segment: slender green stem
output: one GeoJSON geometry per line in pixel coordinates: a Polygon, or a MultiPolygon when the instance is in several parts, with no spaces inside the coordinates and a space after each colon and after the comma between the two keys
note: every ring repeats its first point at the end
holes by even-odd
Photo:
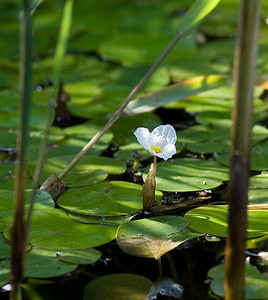
{"type": "Polygon", "coordinates": [[[117,121],[124,111],[124,110],[128,104],[134,96],[141,88],[147,81],[153,73],[176,44],[180,40],[182,36],[179,32],[169,45],[164,51],[153,65],[130,93],[118,110],[114,114],[101,130],[92,138],[89,142],[71,162],[59,175],[58,178],[61,179],[74,167],[76,163],[78,163],[83,156],[96,144],[106,131],[110,129],[113,124],[117,121]]]}
{"type": "Polygon", "coordinates": [[[247,229],[248,180],[250,161],[252,120],[253,112],[253,89],[254,85],[256,60],[258,45],[259,18],[260,12],[260,0],[241,0],[239,26],[235,62],[235,74],[234,78],[235,82],[235,103],[233,113],[232,142],[231,156],[230,187],[228,221],[228,235],[226,249],[225,297],[226,300],[243,300],[245,297],[244,289],[245,279],[245,253],[247,229]]]}
{"type": "Polygon", "coordinates": [[[31,17],[30,12],[30,0],[23,0],[22,5],[23,9],[21,19],[20,50],[20,73],[19,77],[20,99],[20,113],[19,128],[17,144],[18,161],[16,169],[15,186],[15,202],[14,221],[10,230],[12,246],[11,255],[11,271],[10,280],[12,287],[10,298],[16,300],[20,298],[20,283],[23,279],[24,275],[25,258],[26,254],[25,229],[23,217],[24,215],[24,191],[26,182],[27,166],[27,151],[29,128],[29,119],[31,99],[31,57],[32,53],[31,49],[32,43],[31,17]]]}
{"type": "Polygon", "coordinates": [[[54,86],[53,92],[52,99],[49,106],[47,110],[47,115],[45,127],[42,140],[40,145],[40,149],[38,157],[38,163],[35,169],[33,180],[33,189],[30,200],[26,223],[26,239],[28,239],[31,217],[33,212],[34,204],[35,199],[43,166],[45,160],[47,148],[48,138],[50,127],[53,121],[56,99],[55,101],[58,88],[63,65],[63,61],[65,56],[71,27],[72,19],[73,4],[73,0],[66,0],[63,12],[62,20],[57,45],[54,57],[54,70],[53,74],[54,86]]]}

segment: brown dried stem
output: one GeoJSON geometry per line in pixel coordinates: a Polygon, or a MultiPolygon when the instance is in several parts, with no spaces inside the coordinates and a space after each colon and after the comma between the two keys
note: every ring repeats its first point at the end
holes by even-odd
{"type": "Polygon", "coordinates": [[[256,60],[258,45],[259,18],[260,12],[260,0],[241,0],[240,5],[239,29],[236,50],[234,75],[235,85],[235,102],[233,112],[232,140],[231,159],[229,207],[228,218],[228,235],[226,249],[226,257],[225,294],[226,300],[243,300],[245,297],[244,287],[245,281],[245,254],[247,227],[248,180],[250,161],[252,121],[253,111],[253,89],[254,85],[256,60]]]}

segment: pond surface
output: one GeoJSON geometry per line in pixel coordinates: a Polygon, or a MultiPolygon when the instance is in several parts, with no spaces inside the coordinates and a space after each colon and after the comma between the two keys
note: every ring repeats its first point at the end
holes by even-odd
{"type": "MultiPolygon", "coordinates": [[[[26,280],[23,284],[23,299],[129,299],[134,300],[147,299],[223,299],[224,251],[227,228],[227,206],[229,179],[229,157],[232,101],[234,93],[231,81],[238,7],[232,0],[224,0],[195,31],[182,39],[148,81],[116,123],[102,137],[87,154],[62,180],[67,190],[55,201],[44,191],[38,191],[31,227],[25,272],[26,280]],[[138,142],[133,133],[139,127],[148,128],[150,132],[160,124],[171,124],[175,129],[177,137],[176,152],[169,160],[158,159],[156,178],[155,202],[149,211],[143,211],[141,192],[153,158],[138,142]]],[[[54,121],[49,134],[47,154],[40,180],[40,186],[51,173],[59,175],[72,159],[103,126],[174,37],[180,20],[194,1],[127,1],[109,0],[100,2],[75,0],[69,43],[60,79],[61,83],[57,99],[57,107],[53,112],[54,121]]],[[[0,6],[3,13],[0,18],[3,37],[0,59],[0,284],[5,285],[9,279],[10,245],[9,227],[13,220],[14,176],[19,114],[19,93],[18,89],[19,51],[19,0],[2,0],[0,6]]],[[[54,62],[53,58],[65,1],[46,0],[38,6],[33,15],[33,89],[29,139],[26,202],[28,208],[33,178],[46,119],[46,109],[55,95],[53,76],[54,62]]],[[[267,53],[268,49],[267,28],[264,18],[268,11],[268,4],[263,3],[256,85],[254,89],[254,118],[249,195],[249,205],[268,205],[268,120],[267,97],[268,84],[263,75],[268,73],[267,53]]],[[[249,210],[247,252],[246,299],[265,299],[267,294],[267,266],[268,216],[267,209],[249,210]]],[[[0,298],[8,299],[8,293],[1,289],[0,298]]]]}

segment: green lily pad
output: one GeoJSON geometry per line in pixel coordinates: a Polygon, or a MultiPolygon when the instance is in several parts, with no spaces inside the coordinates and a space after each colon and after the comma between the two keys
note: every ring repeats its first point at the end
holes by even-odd
{"type": "Polygon", "coordinates": [[[135,155],[138,154],[139,156],[139,160],[141,160],[141,161],[149,158],[150,156],[150,154],[138,143],[136,138],[134,137],[132,137],[128,139],[127,138],[126,145],[120,146],[119,150],[118,151],[114,153],[114,157],[121,160],[130,161],[134,161],[135,159],[135,155]]]}
{"type": "MultiPolygon", "coordinates": [[[[111,60],[120,62],[125,66],[132,66],[136,64],[151,64],[155,61],[165,48],[163,45],[168,45],[174,37],[173,33],[162,32],[144,33],[142,36],[134,31],[130,32],[123,32],[114,34],[104,41],[99,49],[100,53],[101,54],[107,57],[111,60]],[[162,43],[159,43],[160,39],[162,43]]],[[[196,49],[192,36],[188,36],[180,40],[180,43],[174,47],[173,51],[166,57],[166,62],[173,63],[179,59],[184,59],[193,55],[196,49]]]]}
{"type": "Polygon", "coordinates": [[[11,163],[1,163],[0,161],[0,189],[3,190],[13,190],[14,186],[14,176],[15,176],[14,172],[14,168],[15,164],[11,163]]]}
{"type": "MultiPolygon", "coordinates": [[[[136,212],[142,209],[142,199],[139,195],[142,189],[141,185],[120,181],[113,181],[96,184],[90,187],[86,187],[77,189],[70,189],[61,195],[57,202],[57,204],[66,210],[73,213],[94,216],[113,216],[128,215],[136,212]]],[[[162,198],[162,193],[158,192],[156,194],[158,200],[162,198]]]]}
{"type": "MultiPolygon", "coordinates": [[[[50,127],[48,139],[48,144],[52,144],[57,143],[62,140],[65,136],[65,133],[63,129],[53,126],[51,127],[50,127]]],[[[44,134],[42,129],[41,126],[37,126],[33,128],[32,129],[30,132],[30,144],[36,144],[40,145],[40,142],[43,137],[44,134]]]]}
{"type": "Polygon", "coordinates": [[[5,242],[2,234],[0,234],[0,259],[6,258],[10,257],[11,249],[10,245],[6,244],[5,242]]]}
{"type": "Polygon", "coordinates": [[[267,189],[268,187],[268,173],[264,172],[261,173],[261,174],[254,176],[250,177],[250,181],[249,188],[252,189],[267,189]]]}
{"type": "MultiPolygon", "coordinates": [[[[231,120],[222,120],[206,126],[202,125],[193,126],[187,129],[179,132],[179,141],[186,143],[187,150],[197,153],[202,153],[229,152],[231,146],[230,131],[231,124],[231,120]]],[[[253,128],[253,132],[252,143],[254,145],[268,137],[268,131],[266,128],[256,124],[253,128]]]]}
{"type": "MultiPolygon", "coordinates": [[[[38,251],[39,252],[43,250],[45,251],[41,254],[48,257],[58,258],[57,259],[57,260],[70,264],[92,264],[96,262],[101,256],[101,252],[97,250],[90,248],[88,248],[84,249],[80,249],[60,250],[56,250],[58,251],[52,250],[42,249],[37,249],[38,251]]],[[[30,253],[34,250],[36,249],[33,249],[30,253]]]]}
{"type": "MultiPolygon", "coordinates": [[[[37,247],[49,249],[59,249],[63,250],[72,249],[80,249],[98,246],[109,242],[115,238],[115,234],[116,228],[111,226],[80,224],[69,219],[65,212],[59,209],[47,208],[43,207],[34,212],[32,220],[29,240],[32,245],[37,247]]],[[[9,231],[7,226],[4,231],[4,236],[9,239],[9,231]]]]}
{"type": "MultiPolygon", "coordinates": [[[[71,84],[77,86],[77,90],[73,93],[71,91],[71,96],[74,95],[74,101],[68,102],[68,107],[72,114],[78,116],[93,120],[98,124],[104,125],[114,111],[118,109],[133,88],[133,82],[138,82],[146,72],[148,70],[144,66],[138,67],[133,68],[120,67],[114,68],[104,73],[101,78],[90,79],[91,83],[86,82],[71,84]]],[[[170,80],[168,72],[165,67],[161,67],[155,71],[155,72],[142,89],[139,94],[146,92],[150,92],[168,84],[170,80]]],[[[120,128],[120,131],[112,130],[118,134],[126,128],[125,126],[120,128]]]]}
{"type": "Polygon", "coordinates": [[[0,260],[0,286],[4,285],[4,284],[8,283],[10,275],[10,271],[9,262],[6,260],[0,260]]]}
{"type": "MultiPolygon", "coordinates": [[[[214,188],[222,184],[222,182],[228,180],[229,176],[229,170],[226,168],[213,161],[189,158],[180,158],[178,159],[172,159],[165,162],[160,162],[157,167],[156,183],[156,187],[158,190],[169,191],[176,191],[181,192],[202,190],[214,188]]],[[[149,169],[147,168],[143,177],[145,181],[147,170],[149,169]]]]}
{"type": "Polygon", "coordinates": [[[11,148],[15,149],[16,145],[16,136],[17,138],[16,131],[14,130],[8,130],[4,128],[3,130],[1,127],[0,131],[1,147],[11,148]]]}
{"type": "MultiPolygon", "coordinates": [[[[83,186],[88,185],[94,184],[104,180],[108,175],[108,173],[113,174],[120,174],[125,172],[126,168],[125,162],[106,157],[90,155],[86,155],[86,156],[82,158],[68,174],[64,177],[63,182],[67,185],[71,187],[83,186]]],[[[64,155],[48,158],[45,163],[42,174],[41,181],[43,181],[51,174],[60,174],[63,170],[72,160],[74,158],[73,155],[64,155]]],[[[33,174],[34,166],[35,165],[31,165],[30,174],[33,174]]]]}
{"type": "Polygon", "coordinates": [[[264,235],[264,236],[253,238],[247,239],[246,244],[246,249],[258,249],[259,252],[259,249],[264,249],[267,247],[265,246],[268,241],[268,235],[264,235]]]}
{"type": "MultiPolygon", "coordinates": [[[[77,268],[77,264],[73,263],[67,263],[63,261],[57,251],[53,250],[43,249],[39,249],[31,249],[27,254],[26,264],[25,269],[25,277],[41,278],[45,278],[59,276],[73,271],[77,268]]],[[[0,285],[4,283],[8,282],[9,278],[10,268],[10,263],[9,259],[4,261],[0,261],[0,263],[2,266],[0,273],[0,285]]]]}
{"type": "MultiPolygon", "coordinates": [[[[0,127],[6,127],[14,129],[17,129],[19,124],[19,115],[17,107],[18,107],[18,103],[16,107],[16,108],[11,105],[9,108],[5,103],[6,108],[4,112],[1,111],[1,123],[0,127]]],[[[30,119],[29,122],[31,127],[38,126],[40,126],[40,124],[46,124],[47,115],[46,110],[47,112],[47,107],[40,105],[33,105],[31,109],[30,119]]]]}
{"type": "MultiPolygon", "coordinates": [[[[233,86],[228,85],[224,85],[216,88],[193,95],[180,101],[170,103],[165,105],[166,108],[184,108],[188,113],[192,114],[196,114],[196,120],[201,124],[206,124],[210,125],[215,123],[222,119],[231,119],[231,113],[233,102],[233,97],[234,93],[233,86]]],[[[254,115],[253,117],[255,122],[263,119],[267,116],[268,112],[268,106],[264,104],[263,100],[256,98],[262,93],[262,89],[257,86],[254,90],[255,99],[254,100],[254,115]]],[[[183,69],[181,74],[178,78],[179,82],[182,80],[183,76],[188,70],[183,69]]],[[[228,47],[227,40],[223,44],[221,41],[220,47],[228,47]]],[[[207,43],[199,50],[203,49],[203,50],[213,43],[207,43]]],[[[207,60],[208,53],[206,52],[202,58],[204,61],[207,60]]],[[[211,66],[214,68],[215,66],[215,58],[212,58],[211,66]]],[[[195,63],[194,59],[190,62],[194,64],[191,68],[195,68],[196,62],[195,63]]],[[[205,64],[204,68],[209,71],[208,65],[205,64]]],[[[183,62],[187,64],[186,68],[190,67],[188,62],[183,62]]],[[[233,49],[231,44],[228,49],[233,49]]],[[[228,54],[224,54],[221,56],[228,56],[228,54]]],[[[200,61],[199,55],[196,59],[200,61]]],[[[174,70],[171,70],[172,74],[174,73],[174,70]]],[[[176,82],[176,77],[173,76],[173,77],[176,82]]],[[[213,55],[215,55],[213,48],[213,55]]],[[[211,72],[207,74],[214,74],[211,72]]],[[[204,72],[202,69],[202,75],[204,72]]],[[[225,66],[227,64],[222,64],[225,66]]],[[[193,77],[194,75],[190,76],[193,77]]]]}
{"type": "MultiPolygon", "coordinates": [[[[38,154],[41,140],[43,137],[43,132],[40,127],[41,126],[35,126],[30,129],[29,138],[29,153],[28,157],[31,158],[36,158],[38,154]]],[[[13,129],[9,129],[1,128],[0,131],[0,136],[1,142],[0,146],[3,147],[11,148],[15,150],[16,148],[17,130],[13,129]]],[[[51,126],[50,131],[48,138],[48,143],[51,144],[58,142],[63,139],[65,135],[62,129],[56,127],[52,127],[51,126]]]]}
{"type": "MultiPolygon", "coordinates": [[[[257,268],[247,263],[246,262],[245,277],[245,299],[267,299],[268,289],[267,280],[268,282],[268,275],[264,273],[260,273],[257,268]]],[[[215,294],[219,296],[224,297],[224,290],[225,264],[221,264],[212,268],[208,272],[209,277],[213,278],[211,285],[211,289],[215,294]]]]}
{"type": "Polygon", "coordinates": [[[130,142],[130,140],[135,141],[136,141],[136,139],[133,134],[135,130],[139,127],[144,127],[148,128],[150,132],[161,123],[161,119],[157,116],[151,113],[146,113],[135,116],[127,116],[124,114],[121,116],[119,120],[115,123],[111,129],[114,135],[114,139],[116,143],[127,146],[130,142]]]}
{"type": "Polygon", "coordinates": [[[143,276],[135,274],[123,273],[113,274],[103,276],[96,279],[88,283],[85,288],[83,300],[100,300],[98,299],[107,300],[115,299],[118,300],[131,300],[133,299],[138,300],[142,300],[146,299],[146,297],[153,283],[151,280],[143,276]]]}
{"type": "Polygon", "coordinates": [[[113,217],[101,216],[101,217],[85,215],[81,214],[77,214],[68,212],[68,216],[73,220],[80,223],[91,224],[107,225],[112,226],[116,226],[116,227],[124,223],[128,222],[133,218],[135,214],[131,214],[130,216],[119,216],[113,217]]]}
{"type": "Polygon", "coordinates": [[[268,204],[268,189],[251,189],[250,191],[249,189],[248,196],[249,204],[268,204]]]}
{"type": "MultiPolygon", "coordinates": [[[[91,264],[97,261],[101,256],[100,252],[92,248],[84,249],[58,250],[41,249],[35,248],[30,250],[27,254],[25,276],[28,277],[44,278],[57,276],[61,275],[65,273],[71,272],[77,268],[77,264],[91,264]]],[[[0,256],[7,258],[10,256],[10,246],[5,244],[1,244],[1,249],[2,253],[8,247],[9,252],[7,256],[0,256]],[[2,248],[4,246],[4,250],[2,248]]],[[[7,265],[7,269],[9,274],[9,266],[7,265]]]]}
{"type": "MultiPolygon", "coordinates": [[[[253,170],[259,171],[268,170],[268,140],[265,141],[256,145],[252,148],[251,155],[251,160],[250,169],[253,170]]],[[[227,166],[230,164],[230,158],[229,154],[219,154],[215,155],[215,158],[218,162],[227,166]]]]}
{"type": "MultiPolygon", "coordinates": [[[[95,118],[98,119],[104,116],[105,115],[109,115],[113,113],[113,110],[105,105],[104,101],[100,102],[99,99],[87,99],[87,103],[86,101],[73,105],[68,105],[68,107],[72,115],[87,119],[91,119],[95,118]]],[[[69,143],[77,144],[81,145],[83,141],[80,141],[73,138],[68,140],[69,143]]]]}
{"type": "MultiPolygon", "coordinates": [[[[66,138],[58,145],[66,146],[64,145],[75,147],[77,148],[77,153],[90,141],[92,137],[102,129],[102,127],[92,124],[88,123],[84,123],[84,124],[68,127],[64,129],[64,133],[66,134],[66,138]]],[[[94,146],[90,151],[89,154],[95,154],[93,155],[99,154],[108,148],[109,145],[112,140],[113,136],[112,132],[107,131],[101,138],[94,146]]]]}
{"type": "Polygon", "coordinates": [[[187,231],[182,231],[188,224],[187,220],[179,216],[161,216],[147,219],[142,219],[129,222],[119,226],[117,232],[117,243],[122,250],[130,255],[157,259],[180,244],[187,240],[201,235],[187,231]]]}
{"type": "MultiPolygon", "coordinates": [[[[0,231],[3,231],[4,227],[9,224],[13,221],[14,209],[14,192],[10,191],[6,191],[0,190],[0,231]]],[[[54,207],[54,202],[50,195],[46,192],[38,189],[34,208],[35,211],[38,210],[42,209],[44,207],[54,207]]],[[[28,190],[26,192],[26,201],[25,212],[27,212],[31,192],[32,191],[28,190]]]]}
{"type": "Polygon", "coordinates": [[[26,265],[25,270],[25,276],[28,277],[44,278],[58,276],[73,271],[77,268],[77,264],[67,263],[63,262],[57,255],[57,251],[55,251],[44,249],[32,249],[27,255],[26,265]]]}
{"type": "Polygon", "coordinates": [[[250,177],[249,191],[248,193],[249,203],[252,204],[268,204],[268,175],[266,172],[262,172],[262,174],[250,177]]]}
{"type": "MultiPolygon", "coordinates": [[[[227,220],[228,206],[226,205],[215,205],[211,206],[204,206],[193,209],[187,212],[184,217],[189,221],[189,228],[198,232],[205,233],[218,236],[227,237],[227,232],[228,224],[227,220]]],[[[247,233],[248,237],[256,237],[268,234],[268,211],[264,210],[248,210],[248,226],[247,233]]]]}

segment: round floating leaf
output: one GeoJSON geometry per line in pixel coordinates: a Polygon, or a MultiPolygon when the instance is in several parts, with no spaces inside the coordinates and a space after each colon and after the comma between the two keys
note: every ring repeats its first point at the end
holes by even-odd
{"type": "Polygon", "coordinates": [[[9,261],[5,260],[0,260],[0,286],[4,285],[5,284],[9,281],[10,274],[10,270],[9,261]]]}
{"type": "Polygon", "coordinates": [[[138,154],[140,158],[139,160],[144,160],[149,158],[151,156],[150,155],[137,141],[135,137],[133,139],[132,137],[126,141],[126,145],[122,146],[121,145],[119,149],[116,153],[115,151],[114,157],[121,160],[133,161],[136,159],[133,157],[137,154],[138,154]]]}
{"type": "Polygon", "coordinates": [[[130,142],[130,138],[133,143],[133,141],[137,141],[135,137],[134,136],[134,131],[139,127],[144,127],[148,128],[150,132],[161,123],[161,119],[157,116],[151,113],[146,113],[135,116],[132,116],[122,115],[118,121],[113,125],[112,129],[111,129],[114,134],[114,140],[121,145],[123,144],[127,146],[130,142]]]}
{"type": "Polygon", "coordinates": [[[64,177],[64,183],[69,187],[80,187],[87,186],[98,183],[105,180],[108,176],[108,173],[104,170],[100,169],[98,170],[94,170],[71,172],[64,177]]]}
{"type": "MultiPolygon", "coordinates": [[[[118,108],[118,104],[123,102],[133,87],[133,82],[138,82],[144,75],[147,71],[147,67],[141,66],[137,66],[133,67],[120,67],[116,68],[105,74],[105,76],[107,81],[102,88],[101,102],[107,106],[114,109],[118,108]]],[[[152,75],[146,83],[138,94],[142,94],[150,92],[157,90],[162,87],[168,85],[170,81],[170,76],[166,67],[159,67],[152,75]]]]}
{"type": "Polygon", "coordinates": [[[248,196],[249,204],[268,204],[268,189],[251,189],[250,191],[249,189],[248,196]]]}
{"type": "MultiPolygon", "coordinates": [[[[267,299],[268,291],[268,284],[267,286],[268,279],[268,275],[265,273],[260,273],[257,268],[247,263],[245,271],[245,299],[267,299]]],[[[223,264],[214,267],[208,271],[208,276],[213,278],[211,285],[211,289],[215,294],[219,296],[224,297],[225,293],[224,292],[225,265],[223,264]]]]}
{"type": "Polygon", "coordinates": [[[14,168],[15,164],[13,163],[1,163],[0,161],[0,186],[1,190],[9,190],[9,191],[13,190],[14,186],[14,179],[15,175],[14,172],[14,168]]]}
{"type": "Polygon", "coordinates": [[[96,262],[101,256],[101,252],[97,250],[90,248],[86,249],[77,249],[58,251],[57,253],[57,257],[62,261],[67,263],[78,264],[92,264],[96,262]]]}
{"type": "Polygon", "coordinates": [[[226,122],[217,123],[212,125],[207,126],[201,125],[193,126],[187,129],[183,130],[179,132],[179,138],[181,142],[186,143],[186,147],[191,151],[197,153],[203,153],[224,152],[228,152],[230,148],[230,120],[226,120],[226,122]]]}
{"type": "Polygon", "coordinates": [[[246,249],[263,249],[267,247],[265,246],[268,241],[268,235],[265,235],[260,237],[247,239],[246,244],[246,249]]]}
{"type": "Polygon", "coordinates": [[[10,245],[6,244],[5,242],[2,234],[0,234],[0,259],[6,258],[10,257],[11,249],[10,245]]]}
{"type": "MultiPolygon", "coordinates": [[[[73,155],[79,153],[81,150],[91,139],[102,127],[89,123],[84,123],[84,124],[68,127],[64,129],[64,133],[66,134],[66,138],[59,143],[54,148],[50,148],[49,155],[51,157],[59,155],[63,155],[64,156],[69,153],[73,155]]],[[[107,149],[113,137],[112,133],[108,131],[101,138],[88,153],[87,156],[92,155],[97,155],[101,153],[107,149]]]]}
{"type": "MultiPolygon", "coordinates": [[[[101,254],[100,252],[92,248],[86,249],[61,250],[57,250],[39,249],[35,248],[28,252],[27,255],[25,275],[26,277],[45,278],[58,276],[73,271],[77,268],[77,264],[91,264],[95,262],[100,258],[101,254]]],[[[9,261],[7,261],[7,264],[3,266],[5,272],[3,277],[7,276],[7,280],[8,282],[9,268],[9,261]]],[[[0,285],[1,283],[1,270],[0,272],[0,285]]]]}
{"type": "Polygon", "coordinates": [[[182,230],[188,225],[188,221],[179,216],[161,216],[157,217],[137,220],[126,223],[119,226],[117,232],[117,243],[122,250],[130,255],[157,259],[180,244],[189,239],[201,235],[182,230]]]}
{"type": "Polygon", "coordinates": [[[32,249],[27,255],[25,274],[26,277],[31,277],[44,278],[58,276],[70,272],[74,271],[78,265],[74,264],[66,263],[60,260],[58,256],[56,251],[44,249],[32,249]]]}
{"type": "MultiPolygon", "coordinates": [[[[64,138],[65,137],[65,133],[64,130],[58,127],[52,126],[50,129],[48,139],[48,144],[53,144],[58,142],[64,138]]],[[[41,127],[41,130],[40,127],[42,126],[35,126],[30,132],[30,144],[35,144],[33,143],[40,145],[40,142],[43,138],[44,133],[41,127]]]]}
{"type": "MultiPolygon", "coordinates": [[[[104,244],[113,240],[115,236],[116,228],[111,226],[80,224],[69,219],[65,212],[59,209],[44,208],[34,212],[32,221],[29,240],[32,245],[37,247],[51,249],[60,249],[64,250],[69,249],[80,249],[98,246],[104,244]]],[[[5,237],[9,238],[9,231],[6,226],[4,233],[5,237]]]]}
{"type": "Polygon", "coordinates": [[[116,226],[116,227],[124,223],[128,222],[132,219],[135,214],[131,214],[131,216],[125,216],[113,217],[101,216],[101,217],[85,215],[72,213],[68,213],[68,216],[73,220],[80,223],[91,224],[98,224],[103,225],[116,226]]]}
{"type": "MultiPolygon", "coordinates": [[[[3,229],[6,225],[10,224],[13,220],[14,210],[13,211],[14,203],[14,192],[10,191],[1,191],[0,189],[0,231],[3,231],[3,229]]],[[[34,208],[35,211],[42,209],[44,207],[54,207],[54,202],[51,196],[47,192],[40,190],[38,190],[34,208]]],[[[27,212],[31,191],[27,189],[26,194],[26,204],[25,211],[27,212]]]]}
{"type": "MultiPolygon", "coordinates": [[[[65,140],[60,144],[64,145],[68,145],[80,148],[77,152],[81,150],[81,148],[85,146],[91,139],[97,133],[102,129],[102,127],[89,123],[85,123],[83,124],[77,125],[65,128],[63,132],[67,135],[65,140]]],[[[90,152],[96,154],[94,155],[99,154],[105,150],[109,145],[112,140],[113,136],[112,132],[107,131],[101,138],[94,146],[91,150],[90,152]]]]}
{"type": "MultiPolygon", "coordinates": [[[[98,156],[86,156],[81,160],[79,161],[73,169],[73,171],[81,171],[94,170],[101,169],[111,174],[121,174],[125,172],[126,167],[125,163],[117,160],[106,157],[98,156]]],[[[68,155],[64,156],[51,158],[46,162],[52,166],[61,167],[63,167],[67,165],[67,163],[71,161],[73,157],[72,157],[68,155]]]]}
{"type": "Polygon", "coordinates": [[[15,130],[10,130],[12,129],[7,130],[5,127],[4,129],[0,128],[0,138],[1,142],[0,146],[4,148],[10,148],[15,149],[16,147],[16,141],[17,135],[15,130]]]}
{"type": "MultiPolygon", "coordinates": [[[[251,155],[251,162],[250,169],[253,170],[260,171],[264,170],[268,170],[268,140],[256,145],[252,148],[251,155]]],[[[230,158],[229,154],[218,154],[220,155],[215,155],[216,160],[221,163],[228,166],[230,162],[230,158]]]]}
{"type": "Polygon", "coordinates": [[[96,279],[87,284],[85,288],[83,300],[109,300],[113,299],[120,300],[131,300],[133,299],[138,300],[142,300],[146,299],[146,297],[153,283],[152,281],[145,277],[138,275],[125,273],[127,274],[112,274],[103,276],[96,279]]]}
{"type": "Polygon", "coordinates": [[[252,189],[267,189],[268,187],[268,173],[263,173],[258,175],[250,177],[250,183],[249,188],[252,189]]]}
{"type": "MultiPolygon", "coordinates": [[[[227,230],[228,226],[227,217],[228,209],[227,205],[214,205],[212,206],[204,206],[193,209],[187,212],[184,217],[189,221],[189,227],[197,232],[206,233],[213,235],[225,237],[227,236],[227,230]]],[[[264,235],[268,233],[268,210],[248,210],[248,226],[247,233],[248,237],[255,237],[264,235]]]]}
{"type": "MultiPolygon", "coordinates": [[[[112,113],[112,109],[108,107],[104,104],[100,103],[99,99],[94,99],[88,98],[84,101],[81,99],[75,101],[79,103],[77,103],[73,104],[72,102],[67,106],[72,114],[72,115],[87,119],[98,118],[102,117],[103,115],[107,115],[112,113]]],[[[84,142],[83,139],[79,141],[79,140],[74,138],[67,143],[71,144],[81,145],[84,142]]]]}
{"type": "MultiPolygon", "coordinates": [[[[136,212],[142,209],[142,199],[139,195],[142,189],[142,186],[136,184],[120,181],[115,181],[113,182],[106,182],[91,186],[77,189],[70,189],[60,196],[57,202],[57,204],[66,210],[74,213],[95,216],[113,216],[128,215],[136,212]]],[[[157,192],[156,194],[159,201],[163,193],[157,192]]]]}
{"type": "MultiPolygon", "coordinates": [[[[114,61],[119,61],[125,66],[131,66],[137,64],[150,64],[154,62],[163,51],[163,45],[168,45],[174,36],[171,34],[161,32],[145,33],[141,36],[137,32],[123,32],[112,35],[102,43],[101,47],[99,48],[100,54],[105,56],[114,61]],[[160,39],[162,43],[159,43],[160,39]]],[[[195,47],[192,36],[187,36],[180,40],[179,45],[176,45],[173,50],[168,56],[166,61],[171,63],[178,60],[178,58],[183,59],[192,56],[195,52],[195,47]]]]}
{"type": "MultiPolygon", "coordinates": [[[[221,120],[212,124],[206,125],[201,125],[193,126],[187,129],[183,130],[179,132],[179,137],[180,141],[186,143],[186,147],[191,151],[196,153],[200,153],[229,152],[231,144],[230,134],[231,120],[221,120]]],[[[268,131],[266,128],[256,124],[253,128],[253,138],[252,143],[255,144],[268,137],[268,131]]]]}
{"type": "MultiPolygon", "coordinates": [[[[177,191],[181,192],[202,190],[214,188],[222,184],[222,182],[228,180],[229,176],[229,170],[226,168],[213,161],[189,158],[181,158],[177,159],[172,159],[165,162],[160,162],[157,167],[156,186],[158,190],[169,191],[177,191]]],[[[144,174],[144,181],[146,177],[146,174],[144,174]]]]}
{"type": "MultiPolygon", "coordinates": [[[[94,184],[104,180],[108,175],[107,173],[114,174],[120,174],[125,172],[126,168],[125,162],[106,157],[89,155],[82,158],[74,167],[64,178],[64,183],[71,187],[87,185],[94,184]]],[[[74,158],[73,155],[64,155],[60,156],[52,157],[46,160],[43,171],[41,181],[43,181],[51,174],[60,174],[63,170],[72,160],[74,158]]],[[[32,164],[30,172],[33,174],[33,170],[34,166],[32,164]]]]}

